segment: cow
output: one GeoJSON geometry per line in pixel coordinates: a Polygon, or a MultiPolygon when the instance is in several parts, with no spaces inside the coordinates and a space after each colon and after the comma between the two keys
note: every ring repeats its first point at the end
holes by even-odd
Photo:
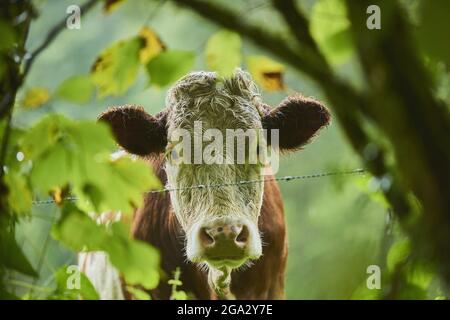
{"type": "MultiPolygon", "coordinates": [[[[277,149],[282,153],[299,150],[316,136],[320,129],[328,125],[330,121],[330,114],[327,108],[317,100],[298,94],[287,97],[277,108],[272,108],[263,102],[256,85],[248,73],[237,68],[230,77],[224,78],[213,72],[193,72],[182,78],[168,91],[165,109],[153,116],[149,114],[140,106],[130,105],[109,108],[99,116],[99,120],[109,124],[117,142],[126,152],[143,158],[170,192],[146,193],[142,206],[135,211],[132,226],[132,236],[148,243],[160,250],[163,271],[169,275],[178,267],[181,271],[182,289],[197,299],[284,299],[285,270],[288,253],[285,218],[280,191],[268,164],[255,163],[194,163],[175,161],[173,135],[181,128],[193,134],[194,122],[202,121],[202,131],[213,128],[223,133],[228,129],[265,129],[278,133],[277,149]],[[222,185],[216,188],[188,188],[196,185],[222,185]],[[240,185],[237,181],[254,181],[240,185]]],[[[121,280],[119,275],[113,271],[109,273],[112,280],[98,280],[99,270],[107,268],[108,262],[104,255],[96,260],[90,255],[83,257],[83,268],[105,298],[132,298],[123,285],[116,284],[121,280]]],[[[161,281],[158,287],[150,292],[153,299],[169,299],[172,290],[166,281],[161,281]]],[[[268,145],[272,145],[272,134],[267,134],[265,138],[268,145]]]]}

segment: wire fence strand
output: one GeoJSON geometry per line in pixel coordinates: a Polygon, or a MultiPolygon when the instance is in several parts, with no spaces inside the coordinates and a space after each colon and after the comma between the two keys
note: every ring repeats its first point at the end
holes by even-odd
{"type": "MultiPolygon", "coordinates": [[[[171,187],[166,187],[162,189],[152,190],[145,193],[152,194],[169,192],[174,191],[184,191],[196,189],[210,189],[226,187],[231,187],[258,183],[271,181],[284,182],[289,182],[295,180],[305,180],[319,178],[329,177],[334,176],[357,175],[365,174],[366,170],[361,168],[346,171],[328,172],[316,173],[304,175],[292,175],[277,177],[264,178],[249,180],[242,180],[234,182],[223,183],[217,184],[201,184],[184,187],[177,188],[171,187]]],[[[33,205],[39,205],[52,204],[56,201],[52,199],[47,199],[45,200],[39,200],[33,201],[33,205]]],[[[77,201],[77,198],[73,196],[70,196],[63,199],[63,201],[77,201]]]]}

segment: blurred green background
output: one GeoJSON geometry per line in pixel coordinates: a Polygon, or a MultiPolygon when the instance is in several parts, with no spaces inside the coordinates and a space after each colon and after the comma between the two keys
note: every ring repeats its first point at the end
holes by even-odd
{"type": "MultiPolygon", "coordinates": [[[[378,293],[366,290],[367,267],[374,264],[382,267],[382,278],[386,259],[385,243],[390,231],[391,224],[387,210],[382,201],[377,198],[377,184],[368,176],[341,176],[286,182],[280,184],[285,206],[289,240],[289,254],[286,281],[287,299],[335,299],[370,298],[378,293]]],[[[65,30],[56,40],[36,61],[18,98],[19,102],[28,88],[43,87],[53,91],[69,76],[88,73],[99,52],[115,41],[135,36],[143,25],[148,25],[157,33],[168,48],[194,51],[196,55],[194,70],[205,70],[204,48],[207,40],[219,28],[188,11],[177,7],[170,3],[159,4],[145,0],[134,0],[126,2],[110,14],[104,14],[100,5],[81,18],[81,30],[65,30]]],[[[28,126],[45,114],[52,112],[62,113],[76,119],[93,119],[109,106],[130,103],[143,105],[148,112],[154,114],[164,107],[166,87],[160,88],[150,86],[142,69],[137,81],[123,96],[94,99],[83,105],[52,99],[39,109],[27,110],[17,107],[14,119],[14,126],[28,126]]],[[[314,142],[303,150],[283,157],[278,175],[298,175],[334,171],[342,171],[361,167],[358,157],[354,154],[342,133],[338,123],[334,121],[314,142]]],[[[52,280],[52,272],[63,264],[76,264],[76,258],[73,253],[50,237],[49,229],[57,211],[53,205],[34,206],[32,217],[18,226],[17,233],[18,240],[32,263],[41,272],[37,284],[47,286],[52,280]]],[[[32,24],[26,48],[33,49],[39,45],[50,28],[64,17],[68,6],[84,2],[71,0],[54,1],[34,1],[40,15],[32,24]]],[[[267,1],[237,1],[232,5],[239,8],[243,15],[271,28],[281,27],[281,19],[269,10],[267,1]]],[[[323,92],[307,78],[293,71],[286,65],[284,78],[287,88],[326,102],[323,92]]],[[[358,64],[352,55],[337,67],[340,74],[356,85],[361,83],[358,64]]],[[[264,101],[275,106],[286,96],[286,92],[263,92],[264,101]]],[[[243,54],[267,54],[243,39],[243,54]]],[[[310,10],[314,1],[302,1],[305,11],[310,10]]],[[[334,18],[323,15],[324,23],[334,18]]]]}

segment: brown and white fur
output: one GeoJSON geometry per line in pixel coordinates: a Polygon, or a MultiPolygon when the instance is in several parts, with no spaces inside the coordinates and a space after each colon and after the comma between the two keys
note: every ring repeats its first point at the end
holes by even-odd
{"type": "MultiPolygon", "coordinates": [[[[181,270],[183,289],[199,299],[282,299],[284,295],[284,275],[287,256],[287,242],[283,206],[277,183],[273,181],[221,187],[178,190],[157,194],[145,194],[143,205],[135,212],[132,231],[134,237],[147,242],[159,249],[162,257],[162,269],[170,275],[178,266],[181,270]]],[[[119,145],[128,152],[145,158],[166,187],[181,189],[194,185],[211,185],[233,183],[239,181],[273,177],[268,167],[260,164],[191,164],[172,161],[174,155],[172,138],[177,130],[184,129],[194,134],[194,121],[202,121],[203,130],[217,129],[225,134],[226,129],[279,129],[279,149],[283,152],[298,150],[315,136],[318,130],[329,123],[330,115],[327,109],[318,101],[298,95],[290,96],[274,109],[263,103],[256,86],[248,74],[238,68],[232,77],[224,79],[211,72],[194,72],[179,80],[168,92],[165,109],[155,116],[149,115],[140,107],[130,105],[110,108],[100,116],[100,120],[109,122],[119,145]]],[[[171,289],[164,280],[152,293],[154,299],[169,299],[171,289]]],[[[106,294],[102,298],[121,298],[120,293],[106,294]]],[[[110,288],[121,278],[112,274],[110,288]]],[[[83,256],[84,263],[90,257],[83,256]]],[[[124,297],[131,297],[125,292],[124,297]]]]}

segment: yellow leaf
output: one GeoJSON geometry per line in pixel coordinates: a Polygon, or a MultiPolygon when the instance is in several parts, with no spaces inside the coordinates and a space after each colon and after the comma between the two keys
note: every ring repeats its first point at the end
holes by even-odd
{"type": "Polygon", "coordinates": [[[56,188],[55,188],[52,194],[52,197],[57,205],[60,205],[62,202],[63,198],[62,193],[62,189],[58,187],[56,188]]]}
{"type": "Polygon", "coordinates": [[[22,103],[24,108],[31,109],[37,108],[44,104],[45,103],[50,99],[50,94],[48,89],[43,87],[36,87],[28,90],[25,94],[25,96],[22,103]]]}
{"type": "Polygon", "coordinates": [[[156,56],[162,51],[166,49],[165,45],[154,31],[148,27],[144,26],[139,33],[139,37],[145,42],[139,53],[139,58],[141,63],[144,64],[148,63],[150,60],[156,56]]]}
{"type": "Polygon", "coordinates": [[[263,89],[267,91],[271,91],[284,90],[285,87],[283,78],[284,74],[285,67],[281,64],[264,56],[248,56],[247,59],[247,65],[250,72],[255,80],[263,89]]]}
{"type": "Polygon", "coordinates": [[[109,47],[103,50],[97,58],[91,69],[91,81],[97,86],[100,98],[107,96],[114,95],[116,96],[124,94],[134,82],[137,76],[139,68],[139,51],[141,47],[141,41],[137,36],[132,38],[119,41],[113,44],[109,47]]]}
{"type": "Polygon", "coordinates": [[[124,1],[125,0],[105,0],[105,2],[103,8],[104,13],[109,14],[118,8],[124,1]]]}

